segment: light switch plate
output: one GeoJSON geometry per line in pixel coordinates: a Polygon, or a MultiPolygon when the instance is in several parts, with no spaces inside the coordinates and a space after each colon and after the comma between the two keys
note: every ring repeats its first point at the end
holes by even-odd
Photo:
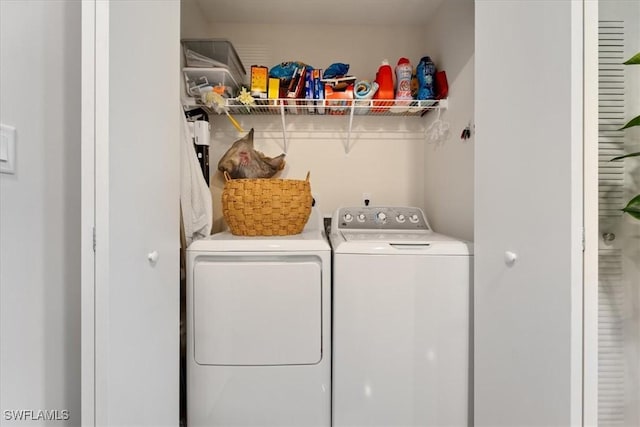
{"type": "Polygon", "coordinates": [[[0,124],[0,173],[14,174],[15,172],[16,135],[16,129],[11,126],[0,124]]]}

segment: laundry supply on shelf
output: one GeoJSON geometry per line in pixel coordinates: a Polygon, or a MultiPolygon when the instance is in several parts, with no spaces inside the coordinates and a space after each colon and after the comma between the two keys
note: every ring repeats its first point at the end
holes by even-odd
{"type": "Polygon", "coordinates": [[[345,87],[339,86],[335,86],[331,84],[325,84],[325,90],[326,104],[328,108],[328,114],[341,115],[346,114],[353,101],[354,95],[354,85],[351,83],[345,87]]]}
{"type": "Polygon", "coordinates": [[[429,56],[423,56],[418,64],[416,72],[419,83],[418,98],[420,100],[435,99],[436,96],[434,84],[434,77],[436,70],[434,63],[429,56]]]}
{"type": "MultiPolygon", "coordinates": [[[[374,95],[374,100],[394,100],[394,95],[393,72],[388,60],[384,59],[377,72],[375,81],[378,85],[378,89],[374,95]]],[[[372,111],[377,113],[387,111],[389,106],[393,104],[393,102],[378,102],[374,101],[372,111]]]]}
{"type": "Polygon", "coordinates": [[[395,94],[396,103],[395,103],[396,107],[407,107],[405,108],[395,108],[394,112],[402,112],[407,111],[411,101],[413,98],[411,92],[411,83],[412,67],[408,59],[402,56],[398,61],[395,71],[396,75],[397,88],[395,94]]]}
{"type": "Polygon", "coordinates": [[[324,78],[330,79],[331,78],[338,78],[347,75],[349,68],[349,64],[341,63],[333,63],[327,67],[324,73],[324,78]]]}
{"type": "Polygon", "coordinates": [[[263,98],[267,98],[268,78],[268,68],[264,66],[252,65],[251,70],[250,91],[252,96],[263,99],[263,98]]]}
{"type": "Polygon", "coordinates": [[[354,114],[366,114],[370,109],[370,101],[378,90],[378,83],[365,80],[361,80],[355,83],[354,90],[354,98],[361,100],[366,100],[354,103],[358,107],[354,110],[354,114]]]}
{"type": "Polygon", "coordinates": [[[245,132],[241,126],[233,116],[229,112],[226,106],[224,97],[213,91],[205,93],[202,98],[203,104],[210,108],[214,108],[218,114],[224,113],[228,118],[235,128],[240,132],[245,132]]]}

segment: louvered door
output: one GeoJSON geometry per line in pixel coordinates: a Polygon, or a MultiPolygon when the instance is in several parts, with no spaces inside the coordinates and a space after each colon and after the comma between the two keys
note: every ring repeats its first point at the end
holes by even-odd
{"type": "Polygon", "coordinates": [[[624,425],[624,411],[625,379],[623,320],[624,288],[622,284],[622,253],[615,243],[617,227],[622,215],[620,209],[623,205],[624,162],[610,162],[611,158],[624,154],[624,132],[619,130],[624,124],[625,101],[624,82],[624,22],[619,20],[600,20],[599,25],[599,106],[598,141],[599,163],[599,218],[602,240],[599,250],[599,300],[598,339],[599,343],[598,376],[598,425],[603,426],[624,425]]]}
{"type": "Polygon", "coordinates": [[[640,76],[640,69],[625,67],[622,63],[640,49],[637,18],[640,14],[640,4],[633,2],[600,2],[599,43],[599,124],[598,148],[599,156],[599,221],[601,238],[599,250],[598,334],[598,425],[602,427],[609,426],[640,426],[639,407],[640,383],[639,330],[640,322],[639,276],[640,252],[637,242],[640,226],[620,210],[637,190],[638,183],[634,183],[634,175],[638,175],[637,164],[633,160],[610,162],[612,158],[637,149],[632,132],[618,130],[632,117],[638,114],[637,91],[633,89],[640,76]]]}

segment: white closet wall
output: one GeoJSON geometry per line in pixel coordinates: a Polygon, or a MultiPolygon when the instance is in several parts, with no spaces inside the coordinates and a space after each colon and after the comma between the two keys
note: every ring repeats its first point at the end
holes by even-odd
{"type": "MultiPolygon", "coordinates": [[[[440,144],[428,143],[425,147],[425,210],[432,227],[438,232],[473,241],[474,221],[474,158],[475,142],[474,117],[474,0],[457,0],[444,2],[426,28],[424,37],[426,51],[439,60],[439,67],[446,71],[450,88],[449,99],[450,109],[442,112],[441,119],[450,125],[450,139],[440,144]],[[471,125],[471,138],[465,141],[460,138],[462,130],[471,125]]],[[[427,118],[427,126],[437,119],[437,113],[432,113],[427,118]]]]}
{"type": "Polygon", "coordinates": [[[181,0],[181,9],[180,13],[181,23],[181,38],[198,38],[206,36],[209,24],[205,18],[201,9],[197,2],[193,0],[181,0]]]}

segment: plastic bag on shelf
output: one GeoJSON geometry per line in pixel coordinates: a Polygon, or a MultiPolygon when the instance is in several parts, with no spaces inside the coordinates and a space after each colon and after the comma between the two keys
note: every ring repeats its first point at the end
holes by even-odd
{"type": "Polygon", "coordinates": [[[308,69],[313,69],[313,67],[308,66],[308,65],[298,61],[289,61],[287,62],[283,62],[272,67],[269,72],[269,77],[276,78],[283,80],[290,80],[293,76],[296,69],[304,67],[308,69]]]}

